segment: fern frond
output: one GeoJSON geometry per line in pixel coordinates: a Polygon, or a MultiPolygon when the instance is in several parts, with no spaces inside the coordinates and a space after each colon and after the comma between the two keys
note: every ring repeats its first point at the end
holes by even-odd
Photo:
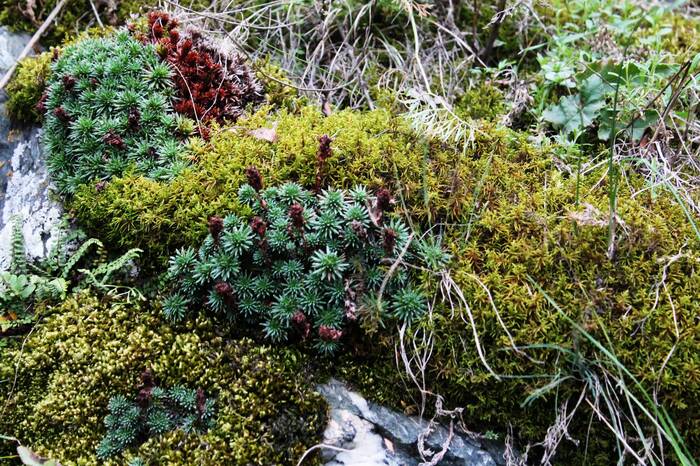
{"type": "Polygon", "coordinates": [[[84,242],[78,249],[70,258],[66,263],[62,271],[62,278],[67,279],[68,275],[71,270],[87,253],[90,247],[94,245],[98,246],[98,248],[103,248],[103,245],[98,239],[92,238],[84,242]]]}
{"type": "Polygon", "coordinates": [[[142,250],[134,247],[116,259],[108,263],[102,265],[93,271],[93,277],[102,277],[97,284],[106,285],[113,274],[123,269],[133,260],[137,259],[142,251],[142,250]]]}
{"type": "Polygon", "coordinates": [[[26,254],[25,241],[22,230],[22,219],[18,216],[14,216],[12,219],[11,250],[11,256],[10,271],[15,274],[26,274],[28,265],[27,263],[26,254]]]}

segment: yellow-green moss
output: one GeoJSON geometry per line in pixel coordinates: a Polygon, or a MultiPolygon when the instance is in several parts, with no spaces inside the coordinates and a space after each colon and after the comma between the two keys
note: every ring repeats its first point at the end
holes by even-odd
{"type": "Polygon", "coordinates": [[[0,363],[0,388],[9,396],[16,363],[19,369],[17,382],[0,419],[0,432],[18,437],[39,453],[60,460],[63,465],[96,464],[95,449],[105,430],[103,423],[109,397],[118,394],[136,396],[139,374],[150,366],[160,384],[202,388],[217,399],[217,421],[215,426],[203,435],[187,439],[185,449],[181,448],[181,434],[173,433],[152,440],[108,464],[125,464],[124,458],[137,453],[151,464],[248,464],[253,465],[294,464],[305,450],[317,442],[325,420],[325,403],[312,389],[299,354],[294,351],[260,346],[247,339],[228,341],[221,337],[212,322],[201,319],[177,330],[165,325],[150,310],[131,305],[105,303],[83,293],[46,312],[50,314],[27,339],[23,349],[6,350],[0,363]]]}
{"type": "MultiPolygon", "coordinates": [[[[327,164],[323,178],[327,184],[342,187],[364,184],[371,189],[386,185],[408,203],[411,213],[423,219],[430,217],[456,218],[468,211],[472,186],[464,184],[464,178],[471,176],[466,169],[471,158],[483,154],[497,155],[509,150],[517,154],[537,151],[523,141],[526,137],[500,129],[484,129],[462,158],[438,143],[427,143],[411,132],[407,123],[383,110],[361,113],[348,110],[336,112],[325,118],[316,107],[306,106],[297,114],[282,113],[270,115],[263,109],[236,127],[215,130],[209,144],[193,144],[194,165],[169,184],[134,176],[111,180],[102,191],[88,185],[79,190],[71,205],[80,221],[89,231],[117,247],[141,247],[150,256],[163,260],[179,246],[196,243],[205,235],[207,216],[238,210],[236,194],[247,166],[258,166],[269,186],[287,180],[297,181],[306,187],[313,187],[316,179],[316,154],[319,136],[326,134],[333,138],[333,154],[327,164]],[[250,130],[276,127],[276,142],[272,143],[249,134],[250,130]]],[[[546,163],[548,156],[541,155],[539,163],[546,163]]]]}
{"type": "Polygon", "coordinates": [[[477,119],[496,120],[508,111],[503,94],[493,83],[481,82],[466,91],[457,101],[455,107],[455,112],[464,119],[477,119]]]}
{"type": "Polygon", "coordinates": [[[36,56],[23,59],[18,65],[12,79],[7,85],[6,90],[8,98],[6,104],[6,109],[8,116],[13,122],[21,124],[35,124],[40,122],[43,116],[36,107],[40,100],[45,89],[47,76],[50,72],[51,52],[46,52],[36,56]]]}
{"type": "Polygon", "coordinates": [[[668,16],[668,24],[664,25],[670,29],[670,33],[664,38],[663,45],[663,49],[677,56],[678,58],[677,62],[684,60],[691,59],[695,54],[700,53],[700,20],[678,14],[674,14],[668,16]]]}
{"type": "MultiPolygon", "coordinates": [[[[671,410],[690,445],[698,445],[699,420],[684,415],[684,407],[699,406],[700,375],[700,326],[694,316],[700,312],[700,304],[692,297],[700,285],[696,259],[683,260],[670,267],[666,279],[669,295],[655,304],[655,288],[661,279],[663,262],[682,248],[698,259],[698,243],[683,213],[669,195],[654,200],[646,193],[632,199],[628,190],[620,192],[618,215],[622,220],[614,260],[608,259],[607,188],[585,185],[581,207],[574,207],[574,185],[556,172],[529,171],[529,160],[517,165],[494,160],[484,185],[482,203],[488,205],[475,221],[467,240],[459,229],[448,242],[456,259],[452,276],[467,297],[477,320],[480,338],[488,350],[488,361],[497,373],[513,376],[544,375],[559,371],[581,377],[574,364],[553,351],[529,351],[546,364],[539,366],[509,351],[497,351],[510,345],[500,326],[482,284],[488,289],[505,324],[518,345],[554,344],[591,356],[591,348],[528,282],[529,275],[565,310],[567,314],[604,343],[606,330],[619,359],[649,388],[654,387],[660,370],[675,344],[673,356],[665,366],[663,380],[659,386],[659,401],[671,410]],[[674,314],[681,333],[676,340],[674,314]],[[572,219],[575,212],[581,215],[579,222],[572,219]]],[[[500,426],[515,419],[526,438],[543,438],[543,427],[552,422],[554,393],[533,409],[520,409],[525,394],[547,383],[534,378],[499,383],[487,376],[473,345],[463,343],[471,328],[462,318],[451,316],[451,309],[441,311],[433,324],[437,343],[430,380],[457,405],[466,405],[470,416],[500,426]]],[[[559,386],[559,400],[574,395],[582,386],[580,380],[559,386]]],[[[603,464],[611,459],[603,454],[611,449],[603,443],[588,451],[607,458],[590,464],[603,464]]],[[[571,431],[584,435],[584,422],[574,425],[571,431]]],[[[591,184],[601,176],[591,176],[591,184]]],[[[600,440],[610,442],[609,436],[600,440]]]]}
{"type": "MultiPolygon", "coordinates": [[[[123,247],[139,246],[162,258],[182,244],[197,243],[206,233],[206,216],[240,210],[234,199],[246,166],[257,165],[269,185],[292,179],[308,187],[315,183],[317,139],[324,133],[334,138],[332,155],[325,175],[327,184],[346,187],[362,182],[372,188],[387,186],[398,195],[400,204],[417,224],[446,223],[443,242],[454,256],[451,275],[469,301],[489,362],[498,373],[513,376],[553,374],[559,371],[579,377],[574,365],[550,351],[530,350],[544,362],[542,366],[506,350],[508,341],[497,320],[483,283],[518,345],[557,344],[591,357],[591,350],[527,279],[529,274],[574,319],[604,341],[603,328],[609,334],[616,354],[649,388],[655,384],[658,371],[675,343],[674,356],[666,363],[658,397],[672,412],[690,445],[700,444],[698,419],[682,415],[682,409],[698,409],[700,388],[700,325],[694,317],[700,312],[695,290],[700,289],[700,274],[695,272],[700,246],[682,210],[667,192],[631,194],[645,186],[639,175],[630,170],[618,194],[618,215],[621,219],[614,261],[607,258],[608,192],[603,171],[582,177],[578,207],[575,200],[576,180],[554,168],[550,147],[533,145],[524,134],[483,124],[463,153],[415,136],[404,121],[382,110],[363,113],[342,110],[324,118],[316,108],[304,107],[298,115],[268,115],[264,109],[236,128],[219,129],[208,144],[193,147],[195,162],[189,170],[168,185],[132,176],[111,182],[102,192],[86,186],[72,203],[79,219],[95,234],[123,247]],[[678,261],[669,268],[666,284],[673,301],[681,338],[675,339],[674,311],[666,297],[653,306],[664,259],[683,249],[694,259],[678,261]],[[277,123],[275,143],[250,136],[249,131],[277,123]]],[[[527,393],[547,382],[539,378],[494,380],[485,370],[473,345],[469,323],[443,305],[434,311],[435,350],[428,371],[429,388],[446,396],[449,407],[464,406],[474,429],[491,428],[502,431],[510,422],[525,441],[540,440],[556,416],[551,395],[529,408],[519,407],[527,393]]],[[[338,372],[370,394],[399,408],[410,408],[412,393],[395,389],[407,385],[394,368],[393,339],[389,330],[372,340],[373,355],[367,361],[348,359],[349,367],[338,372]]],[[[611,458],[611,437],[600,430],[588,464],[607,464],[611,458]]],[[[559,399],[580,390],[581,384],[575,378],[560,386],[559,399]]],[[[578,437],[585,437],[588,412],[571,427],[578,437]]],[[[568,449],[569,457],[575,457],[582,451],[568,449]]]]}
{"type": "MultiPolygon", "coordinates": [[[[608,347],[648,390],[657,387],[659,403],[668,409],[688,444],[698,456],[700,420],[687,414],[700,408],[700,304],[695,297],[700,286],[700,245],[682,210],[668,194],[653,198],[649,192],[631,197],[643,184],[633,172],[619,193],[618,216],[625,223],[619,226],[614,260],[608,259],[607,187],[593,185],[605,175],[600,170],[584,180],[579,207],[575,203],[575,182],[535,158],[504,157],[482,158],[471,163],[470,187],[480,182],[479,209],[469,228],[466,223],[446,228],[445,243],[455,258],[450,273],[469,303],[489,365],[505,378],[499,382],[488,374],[477,352],[465,311],[438,304],[431,320],[422,325],[434,332],[432,356],[426,372],[427,390],[444,395],[448,408],[465,407],[465,418],[472,429],[501,431],[511,423],[522,442],[542,440],[555,417],[556,404],[570,397],[575,401],[583,388],[581,364],[556,351],[532,348],[524,350],[540,364],[508,350],[510,343],[493,309],[494,305],[518,346],[557,345],[585,358],[593,358],[594,348],[555,310],[529,280],[528,275],[579,324],[608,347]],[[547,384],[556,373],[574,376],[531,406],[521,407],[526,395],[547,384]],[[682,249],[688,256],[668,267],[659,302],[655,302],[657,286],[661,286],[663,266],[682,249]]],[[[341,369],[344,375],[370,394],[401,409],[412,397],[394,387],[411,387],[411,383],[396,372],[393,376],[395,339],[374,346],[385,358],[341,369]]],[[[591,411],[584,407],[568,429],[574,438],[589,442],[587,451],[564,444],[556,460],[561,463],[610,465],[614,458],[614,439],[600,422],[589,426],[591,411]]],[[[416,388],[412,388],[413,400],[418,399],[416,388]]]]}
{"type": "Polygon", "coordinates": [[[272,63],[268,57],[257,61],[253,65],[259,82],[262,83],[266,103],[276,108],[284,108],[293,113],[306,103],[307,98],[300,96],[297,90],[293,85],[287,74],[277,65],[272,63]]]}

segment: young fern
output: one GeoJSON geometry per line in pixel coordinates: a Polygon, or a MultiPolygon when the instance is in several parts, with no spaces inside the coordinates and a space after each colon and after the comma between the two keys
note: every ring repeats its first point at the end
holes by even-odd
{"type": "Polygon", "coordinates": [[[139,257],[142,250],[137,248],[132,248],[117,258],[107,263],[101,265],[93,271],[90,271],[91,276],[96,278],[101,277],[93,283],[99,287],[108,284],[110,279],[114,273],[124,270],[132,262],[139,257]]]}
{"type": "Polygon", "coordinates": [[[12,221],[11,240],[11,254],[10,271],[15,274],[27,274],[28,266],[26,255],[25,241],[22,229],[22,221],[19,216],[15,216],[10,220],[12,221]]]}

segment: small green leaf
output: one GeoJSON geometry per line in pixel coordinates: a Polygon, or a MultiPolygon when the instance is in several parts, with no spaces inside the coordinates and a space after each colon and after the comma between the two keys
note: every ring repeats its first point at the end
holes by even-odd
{"type": "Polygon", "coordinates": [[[19,293],[18,294],[21,299],[25,300],[29,298],[34,292],[36,289],[36,285],[32,283],[27,286],[19,293]]]}
{"type": "MultiPolygon", "coordinates": [[[[625,130],[624,134],[632,139],[636,141],[640,140],[644,134],[646,130],[657,122],[659,118],[659,114],[656,110],[651,109],[644,111],[644,115],[638,117],[631,122],[629,120],[622,122],[618,121],[616,125],[617,131],[625,130]]],[[[612,127],[612,116],[613,112],[609,109],[605,109],[601,113],[599,120],[598,138],[604,141],[610,140],[612,127]]]]}

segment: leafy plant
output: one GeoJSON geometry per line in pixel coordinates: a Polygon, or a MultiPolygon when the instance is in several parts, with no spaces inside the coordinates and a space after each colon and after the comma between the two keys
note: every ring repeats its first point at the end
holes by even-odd
{"type": "Polygon", "coordinates": [[[186,433],[202,433],[213,425],[215,399],[205,397],[203,389],[195,390],[177,386],[166,389],[156,386],[151,370],[146,370],[142,375],[138,394],[134,400],[118,394],[111,398],[108,406],[110,413],[103,419],[108,431],[97,449],[97,456],[103,460],[119,453],[130,447],[138,446],[151,437],[161,435],[179,428],[186,433]]]}
{"type": "Polygon", "coordinates": [[[606,105],[605,99],[606,89],[605,85],[600,77],[596,75],[592,75],[584,80],[580,87],[580,92],[576,94],[561,97],[557,104],[551,106],[543,112],[543,116],[544,120],[550,123],[556,128],[567,134],[587,128],[600,116],[601,111],[606,105]]]}
{"type": "Polygon", "coordinates": [[[58,240],[48,255],[46,259],[36,264],[28,263],[21,228],[21,220],[15,217],[13,225],[12,246],[12,259],[9,270],[0,274],[0,306],[6,318],[0,322],[0,327],[11,327],[31,322],[33,305],[39,301],[63,301],[70,291],[91,287],[103,292],[124,297],[144,299],[137,289],[113,283],[114,275],[128,266],[138,257],[140,249],[132,249],[112,261],[104,261],[104,247],[99,240],[92,238],[85,241],[76,248],[76,243],[81,236],[81,232],[71,232],[61,231],[58,240]],[[97,249],[99,253],[91,268],[75,269],[81,261],[86,262],[92,249],[97,249]]]}
{"type": "Polygon", "coordinates": [[[24,238],[21,227],[22,223],[20,217],[13,217],[12,222],[11,249],[11,261],[8,271],[0,273],[0,310],[2,310],[0,328],[4,329],[25,324],[31,322],[31,303],[36,299],[63,299],[66,293],[67,283],[63,277],[59,277],[30,273],[29,268],[36,268],[28,263],[26,255],[24,238]]]}
{"type": "Polygon", "coordinates": [[[96,181],[101,182],[132,169],[153,178],[170,178],[186,165],[180,140],[188,126],[172,110],[172,71],[167,63],[162,63],[153,45],[145,45],[134,39],[125,30],[103,38],[88,38],[65,48],[57,61],[53,63],[46,98],[42,103],[45,109],[45,125],[44,142],[48,152],[47,165],[58,190],[63,194],[71,194],[82,184],[96,181]]]}
{"type": "Polygon", "coordinates": [[[239,200],[253,211],[248,221],[232,214],[222,218],[213,216],[209,221],[209,235],[199,249],[183,248],[170,260],[169,274],[174,286],[174,293],[163,301],[165,316],[174,321],[181,320],[190,309],[203,303],[216,313],[262,325],[266,337],[274,341],[284,340],[291,333],[305,340],[315,333],[316,347],[323,352],[332,352],[338,347],[346,325],[358,319],[357,307],[363,296],[384,293],[390,297],[388,307],[394,318],[409,322],[420,318],[427,306],[425,296],[416,288],[406,288],[412,279],[404,261],[424,262],[431,268],[445,267],[449,258],[435,242],[427,241],[419,248],[401,220],[390,212],[389,193],[383,189],[374,197],[362,185],[348,191],[329,188],[316,196],[293,182],[264,189],[256,169],[248,169],[249,184],[240,186],[239,200]],[[385,280],[384,276],[395,263],[398,269],[385,280]]]}
{"type": "MultiPolygon", "coordinates": [[[[538,73],[544,81],[536,90],[538,105],[536,114],[566,135],[577,133],[597,123],[597,138],[607,142],[616,136],[611,134],[614,119],[618,133],[625,140],[640,141],[648,129],[670,114],[669,109],[677,104],[690,112],[697,90],[681,72],[687,64],[700,58],[696,51],[669,50],[669,38],[678,33],[674,27],[674,19],[681,15],[673,11],[679,4],[650,4],[646,6],[628,4],[620,8],[612,1],[593,2],[573,1],[565,4],[570,20],[558,25],[548,42],[546,54],[537,56],[541,66],[538,73]],[[611,97],[615,89],[619,90],[617,104],[614,109],[611,97]],[[566,93],[552,104],[551,97],[566,93]]],[[[564,6],[556,3],[557,8],[564,6]]]]}

